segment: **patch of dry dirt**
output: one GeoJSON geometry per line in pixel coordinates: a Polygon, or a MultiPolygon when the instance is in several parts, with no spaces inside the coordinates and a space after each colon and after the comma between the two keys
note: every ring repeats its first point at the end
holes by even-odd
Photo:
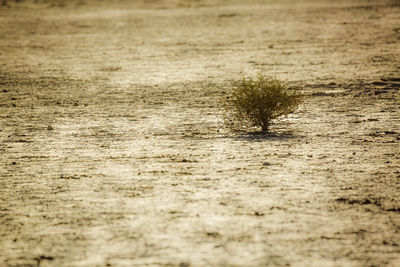
{"type": "Polygon", "coordinates": [[[400,266],[400,121],[399,72],[400,6],[398,1],[213,1],[35,1],[7,2],[0,9],[0,266],[260,266],[400,266]],[[224,126],[218,101],[233,80],[244,75],[253,75],[261,70],[285,80],[310,96],[298,111],[275,125],[271,134],[234,131],[224,126]]]}

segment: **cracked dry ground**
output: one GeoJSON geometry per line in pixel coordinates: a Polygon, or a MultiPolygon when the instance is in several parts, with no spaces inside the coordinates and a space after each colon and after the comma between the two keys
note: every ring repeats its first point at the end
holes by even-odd
{"type": "Polygon", "coordinates": [[[184,1],[121,1],[70,1],[60,5],[37,1],[8,2],[0,11],[0,266],[288,266],[400,266],[400,119],[399,30],[400,10],[398,1],[184,1]],[[284,80],[308,95],[304,104],[294,114],[274,125],[272,133],[267,135],[231,130],[224,125],[218,100],[228,89],[231,82],[241,76],[252,75],[261,70],[284,80]]]}

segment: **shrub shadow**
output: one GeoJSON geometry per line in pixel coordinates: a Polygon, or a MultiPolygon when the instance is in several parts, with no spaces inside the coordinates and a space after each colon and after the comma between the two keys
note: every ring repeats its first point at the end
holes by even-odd
{"type": "Polygon", "coordinates": [[[301,139],[305,137],[291,132],[271,132],[253,131],[251,132],[239,131],[236,133],[238,134],[233,137],[233,139],[245,141],[258,142],[269,140],[274,141],[282,141],[296,139],[301,139]]]}

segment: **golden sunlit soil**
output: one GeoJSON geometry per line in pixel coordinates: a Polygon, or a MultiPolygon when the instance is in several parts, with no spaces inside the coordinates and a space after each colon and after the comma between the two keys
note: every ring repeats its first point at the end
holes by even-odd
{"type": "Polygon", "coordinates": [[[338,266],[400,266],[400,2],[395,0],[371,1],[346,0],[330,1],[305,0],[225,1],[198,0],[107,1],[3,1],[0,10],[0,266],[338,266]],[[241,132],[225,126],[219,100],[226,94],[232,81],[261,71],[285,81],[309,96],[295,113],[273,125],[269,134],[259,134],[256,128],[241,132]]]}

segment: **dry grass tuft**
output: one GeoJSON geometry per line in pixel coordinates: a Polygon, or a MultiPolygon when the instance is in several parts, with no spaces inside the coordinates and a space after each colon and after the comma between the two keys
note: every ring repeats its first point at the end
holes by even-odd
{"type": "Polygon", "coordinates": [[[303,100],[303,95],[294,90],[288,90],[288,85],[277,79],[260,73],[254,78],[244,78],[234,84],[227,96],[223,100],[223,105],[225,110],[226,118],[232,123],[238,122],[247,126],[260,126],[263,132],[268,132],[272,120],[293,113],[303,100]]]}

